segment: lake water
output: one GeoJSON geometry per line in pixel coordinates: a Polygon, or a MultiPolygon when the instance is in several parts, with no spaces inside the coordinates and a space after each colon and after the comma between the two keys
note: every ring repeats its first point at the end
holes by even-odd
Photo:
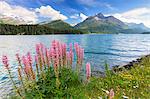
{"type": "MultiPolygon", "coordinates": [[[[2,67],[1,57],[3,54],[8,56],[11,67],[12,72],[16,72],[16,67],[17,67],[15,53],[19,53],[22,55],[26,54],[29,50],[33,55],[35,52],[35,44],[40,42],[44,43],[47,47],[49,47],[53,39],[58,40],[67,43],[67,44],[72,43],[78,42],[85,50],[85,59],[84,57],[85,62],[90,62],[92,67],[92,70],[98,70],[103,71],[105,61],[109,64],[110,64],[111,67],[115,65],[122,65],[126,64],[131,61],[136,59],[143,55],[150,54],[150,34],[102,34],[100,35],[94,34],[92,35],[52,35],[32,36],[0,36],[0,97],[1,97],[5,94],[10,92],[11,87],[11,83],[8,78],[7,73],[3,66],[2,67]]],[[[15,75],[16,77],[17,73],[15,73],[14,77],[15,75]]]]}

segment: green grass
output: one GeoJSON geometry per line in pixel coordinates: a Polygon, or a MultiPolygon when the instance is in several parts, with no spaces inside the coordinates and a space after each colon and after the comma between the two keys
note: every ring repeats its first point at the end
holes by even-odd
{"type": "Polygon", "coordinates": [[[146,57],[148,58],[143,58],[141,63],[139,64],[135,64],[130,70],[126,70],[124,69],[123,71],[115,73],[111,73],[111,71],[108,72],[106,77],[104,78],[97,78],[93,77],[87,87],[88,90],[87,90],[89,97],[96,98],[99,96],[103,97],[106,96],[102,89],[109,90],[112,88],[113,90],[114,88],[115,95],[114,99],[120,99],[124,96],[130,97],[128,98],[131,99],[135,99],[139,98],[144,99],[149,99],[150,95],[150,57],[146,57]]]}
{"type": "MultiPolygon", "coordinates": [[[[60,98],[67,99],[98,99],[101,97],[106,99],[109,97],[108,96],[104,90],[108,90],[113,89],[115,94],[114,99],[123,99],[123,95],[129,98],[130,99],[139,99],[137,98],[144,99],[148,99],[150,96],[150,57],[146,57],[148,58],[143,58],[141,63],[139,64],[135,64],[134,67],[129,70],[127,70],[123,69],[123,71],[117,72],[113,72],[110,70],[108,70],[108,66],[106,66],[106,76],[104,77],[91,77],[90,79],[90,83],[85,80],[83,80],[83,77],[79,77],[77,73],[69,69],[64,68],[59,71],[59,81],[57,85],[56,83],[56,79],[55,74],[52,69],[46,72],[44,77],[40,75],[41,79],[36,82],[26,82],[26,92],[22,93],[25,99],[62,99],[60,98]],[[49,72],[51,72],[51,75],[49,75],[49,72]]],[[[14,96],[10,98],[12,98],[16,99],[17,97],[18,96],[14,96]]],[[[23,88],[19,88],[21,89],[19,90],[23,92],[23,88]]]]}

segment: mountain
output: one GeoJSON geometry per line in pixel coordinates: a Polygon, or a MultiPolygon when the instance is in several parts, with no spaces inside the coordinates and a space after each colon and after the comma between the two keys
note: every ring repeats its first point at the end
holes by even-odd
{"type": "Polygon", "coordinates": [[[105,16],[101,13],[98,14],[94,16],[91,16],[86,19],[82,22],[76,25],[75,28],[80,29],[86,29],[91,32],[95,32],[110,33],[119,33],[122,29],[126,29],[127,27],[127,25],[123,22],[116,18],[112,16],[105,16]]]}
{"type": "Polygon", "coordinates": [[[16,18],[14,19],[10,17],[5,17],[7,18],[0,18],[0,24],[12,24],[16,25],[25,23],[23,20],[21,21],[16,18]]]}
{"type": "Polygon", "coordinates": [[[135,24],[137,23],[125,23],[130,27],[128,28],[135,29],[140,29],[144,31],[150,31],[150,28],[146,27],[143,23],[135,24]]]}
{"type": "Polygon", "coordinates": [[[61,20],[55,20],[53,21],[52,21],[48,23],[42,24],[44,26],[55,29],[60,29],[64,30],[69,29],[73,29],[73,27],[69,24],[61,20]]]}
{"type": "Polygon", "coordinates": [[[42,24],[31,24],[33,25],[29,24],[17,25],[6,24],[1,22],[0,25],[0,35],[17,35],[15,34],[24,35],[35,35],[50,34],[82,34],[86,32],[83,30],[78,29],[74,29],[72,26],[65,22],[61,20],[54,20],[56,21],[52,21],[48,23],[43,22],[42,24]]]}
{"type": "Polygon", "coordinates": [[[16,23],[20,23],[16,20],[11,20],[10,18],[6,18],[4,21],[0,20],[0,34],[21,34],[33,35],[50,34],[75,34],[92,33],[114,33],[114,34],[118,33],[133,34],[138,33],[142,33],[144,34],[149,33],[150,29],[145,26],[145,25],[141,23],[142,24],[129,23],[125,23],[118,19],[113,16],[105,16],[101,13],[91,16],[84,20],[83,22],[79,23],[76,25],[74,27],[67,23],[61,20],[47,21],[42,22],[38,24],[24,24],[20,25],[16,23]],[[15,24],[15,25],[13,24],[14,22],[15,24]]]}

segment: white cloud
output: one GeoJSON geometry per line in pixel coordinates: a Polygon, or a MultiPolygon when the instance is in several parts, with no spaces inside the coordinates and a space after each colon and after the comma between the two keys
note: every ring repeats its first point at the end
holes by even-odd
{"type": "Polygon", "coordinates": [[[55,20],[59,19],[64,20],[68,19],[67,16],[66,16],[62,14],[58,11],[54,9],[50,6],[49,5],[47,6],[41,6],[40,8],[36,8],[35,11],[40,14],[40,16],[47,18],[50,18],[51,20],[55,20]]]}
{"type": "Polygon", "coordinates": [[[78,19],[80,17],[79,14],[75,14],[69,17],[73,19],[78,19]]]}
{"type": "Polygon", "coordinates": [[[0,17],[1,19],[5,19],[9,18],[13,20],[18,20],[19,23],[16,24],[25,24],[25,23],[29,24],[36,23],[37,19],[37,16],[35,12],[31,10],[29,10],[23,7],[19,6],[13,6],[4,1],[0,1],[0,17]]]}
{"type": "Polygon", "coordinates": [[[74,26],[78,24],[79,23],[73,23],[69,25],[74,26]]]}
{"type": "Polygon", "coordinates": [[[143,23],[148,27],[150,28],[150,8],[142,7],[144,8],[138,8],[127,11],[123,13],[118,13],[112,14],[113,16],[125,22],[132,23],[130,22],[135,23],[143,23]]]}
{"type": "Polygon", "coordinates": [[[86,14],[80,13],[80,15],[79,15],[82,21],[86,19],[88,16],[84,15],[86,14]]]}
{"type": "Polygon", "coordinates": [[[56,19],[66,20],[67,18],[68,17],[62,14],[58,11],[54,9],[50,6],[49,5],[47,6],[42,6],[39,8],[31,8],[27,9],[27,8],[21,6],[11,5],[8,3],[4,1],[0,1],[0,19],[5,22],[7,23],[14,24],[34,24],[38,22],[39,20],[40,22],[40,18],[44,18],[48,19],[48,18],[52,20],[58,20],[56,19]]]}
{"type": "Polygon", "coordinates": [[[78,19],[82,21],[84,20],[89,16],[84,15],[86,14],[80,13],[79,14],[75,14],[69,17],[73,19],[78,19]]]}

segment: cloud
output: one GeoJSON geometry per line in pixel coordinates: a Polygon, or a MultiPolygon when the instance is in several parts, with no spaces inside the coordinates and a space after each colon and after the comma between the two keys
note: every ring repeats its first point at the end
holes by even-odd
{"type": "Polygon", "coordinates": [[[141,8],[138,8],[134,9],[121,13],[110,14],[117,18],[125,22],[132,23],[130,22],[135,23],[143,23],[148,27],[150,28],[150,6],[149,8],[145,7],[141,8]]]}
{"type": "Polygon", "coordinates": [[[88,16],[84,15],[86,14],[80,13],[79,14],[75,14],[71,16],[70,17],[70,18],[75,19],[80,19],[81,21],[85,20],[88,16]]]}
{"type": "Polygon", "coordinates": [[[58,11],[54,9],[50,6],[49,5],[47,6],[41,6],[40,8],[36,8],[35,10],[38,14],[39,12],[39,15],[46,18],[50,18],[51,20],[55,20],[59,19],[64,20],[68,19],[67,16],[66,16],[62,14],[58,11]]]}
{"type": "Polygon", "coordinates": [[[86,14],[80,13],[80,15],[79,15],[82,21],[86,19],[88,16],[84,15],[86,14]]]}
{"type": "Polygon", "coordinates": [[[71,15],[70,18],[74,19],[78,19],[80,17],[79,14],[73,14],[75,15],[71,15]]]}
{"type": "Polygon", "coordinates": [[[16,24],[25,24],[25,23],[29,24],[36,23],[37,19],[37,16],[35,12],[33,11],[20,6],[15,6],[11,5],[4,1],[0,1],[0,6],[1,4],[0,11],[0,19],[4,20],[8,19],[7,20],[9,19],[13,20],[17,20],[18,23],[16,24]]]}
{"type": "Polygon", "coordinates": [[[112,5],[108,3],[104,2],[101,2],[97,0],[85,0],[87,1],[83,0],[77,0],[77,2],[83,5],[91,7],[99,7],[97,6],[104,7],[108,7],[106,8],[113,10],[117,8],[112,7],[112,5]]]}
{"type": "Polygon", "coordinates": [[[68,19],[67,16],[64,15],[60,13],[61,12],[54,9],[50,6],[49,5],[47,6],[42,6],[39,8],[28,8],[30,9],[20,6],[12,5],[8,3],[5,1],[0,1],[0,20],[2,20],[4,22],[12,24],[34,24],[40,21],[41,17],[43,20],[44,18],[47,19],[55,20],[59,19],[64,20],[68,19]]]}

